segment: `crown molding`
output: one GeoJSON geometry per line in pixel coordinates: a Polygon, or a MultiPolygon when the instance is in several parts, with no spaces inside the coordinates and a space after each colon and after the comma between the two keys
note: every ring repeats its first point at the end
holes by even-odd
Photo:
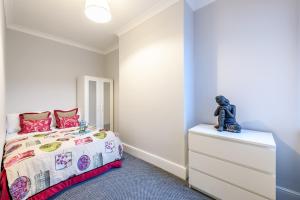
{"type": "Polygon", "coordinates": [[[13,1],[5,0],[3,1],[4,17],[4,21],[7,28],[7,24],[8,25],[10,21],[9,21],[11,18],[9,15],[10,12],[8,11],[10,11],[13,4],[13,1]]]}
{"type": "MultiPolygon", "coordinates": [[[[181,0],[166,0],[164,1],[160,1],[160,2],[144,12],[145,13],[140,16],[136,17],[131,21],[124,26],[115,33],[116,35],[120,37],[122,35],[133,29],[139,25],[143,23],[149,19],[154,16],[173,5],[174,4],[180,1],[181,0]]],[[[201,8],[206,6],[211,3],[215,2],[217,0],[182,0],[185,1],[189,4],[193,11],[195,11],[201,8]]]]}
{"type": "Polygon", "coordinates": [[[163,0],[156,4],[152,7],[144,12],[145,13],[140,16],[138,16],[136,17],[120,29],[115,33],[115,34],[119,36],[119,37],[124,34],[141,24],[143,23],[152,17],[156,15],[166,9],[178,2],[180,1],[178,0],[163,0]]]}
{"type": "MultiPolygon", "coordinates": [[[[119,48],[117,44],[108,49],[104,51],[97,48],[85,45],[68,39],[35,30],[31,29],[21,26],[9,23],[9,16],[8,18],[9,10],[7,0],[5,0],[5,11],[7,28],[13,30],[25,33],[42,38],[54,41],[60,43],[79,48],[86,50],[103,55],[105,55],[119,48]]],[[[152,17],[158,14],[181,0],[163,0],[153,6],[147,10],[141,15],[136,17],[116,32],[114,33],[119,37],[143,23],[152,17]]],[[[183,0],[189,4],[193,11],[197,10],[217,0],[183,0]]]]}
{"type": "Polygon", "coordinates": [[[77,42],[60,37],[46,33],[23,27],[18,25],[9,24],[7,27],[8,29],[21,32],[38,37],[45,39],[46,39],[60,43],[75,47],[89,51],[99,54],[104,55],[105,53],[105,52],[99,49],[85,45],[81,44],[77,42]]]}
{"type": "Polygon", "coordinates": [[[210,4],[211,3],[215,2],[217,0],[186,0],[188,4],[189,4],[193,11],[195,11],[210,4]]]}
{"type": "Polygon", "coordinates": [[[104,55],[106,55],[118,49],[119,49],[118,43],[114,45],[110,48],[105,51],[104,50],[104,55]]]}

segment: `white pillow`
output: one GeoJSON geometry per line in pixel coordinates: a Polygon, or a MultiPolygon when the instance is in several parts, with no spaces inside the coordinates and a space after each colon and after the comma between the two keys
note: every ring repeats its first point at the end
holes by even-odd
{"type": "Polygon", "coordinates": [[[51,128],[54,127],[55,129],[56,125],[56,120],[53,112],[51,112],[51,115],[50,115],[52,119],[51,122],[51,128]]]}
{"type": "Polygon", "coordinates": [[[7,114],[6,119],[6,129],[8,134],[13,133],[19,132],[20,130],[19,117],[19,113],[14,113],[10,114],[7,114]]]}
{"type": "Polygon", "coordinates": [[[79,118],[78,120],[80,123],[81,119],[81,115],[79,109],[78,110],[77,115],[79,115],[79,118]]]}

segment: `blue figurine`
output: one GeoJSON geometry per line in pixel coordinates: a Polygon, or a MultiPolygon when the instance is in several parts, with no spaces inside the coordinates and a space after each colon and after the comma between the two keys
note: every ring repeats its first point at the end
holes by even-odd
{"type": "Polygon", "coordinates": [[[79,133],[85,133],[87,128],[86,122],[83,120],[81,120],[80,123],[79,133]]]}
{"type": "Polygon", "coordinates": [[[229,100],[225,98],[226,97],[219,95],[221,96],[217,96],[215,99],[218,105],[218,107],[213,115],[218,116],[218,125],[215,126],[216,129],[221,132],[223,131],[227,131],[236,133],[240,133],[241,131],[241,126],[237,123],[235,118],[236,116],[236,109],[235,105],[230,104],[229,100]]]}

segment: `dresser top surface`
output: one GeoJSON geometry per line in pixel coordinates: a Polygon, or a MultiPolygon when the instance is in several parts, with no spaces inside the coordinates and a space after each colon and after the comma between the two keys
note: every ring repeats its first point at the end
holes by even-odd
{"type": "Polygon", "coordinates": [[[272,133],[265,132],[261,132],[243,129],[242,129],[241,133],[233,133],[225,131],[221,132],[219,132],[215,129],[213,125],[201,124],[189,129],[189,133],[190,132],[197,134],[213,137],[240,142],[256,145],[261,146],[270,147],[274,147],[276,146],[272,133]]]}

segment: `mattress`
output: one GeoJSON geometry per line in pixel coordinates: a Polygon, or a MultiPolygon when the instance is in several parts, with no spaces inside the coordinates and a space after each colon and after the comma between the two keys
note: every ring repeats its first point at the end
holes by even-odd
{"type": "Polygon", "coordinates": [[[114,133],[110,131],[99,131],[89,127],[86,132],[80,133],[78,128],[54,130],[50,132],[27,134],[26,135],[10,134],[6,141],[3,165],[6,173],[8,187],[12,198],[17,200],[26,199],[39,193],[50,187],[69,179],[114,162],[120,160],[122,156],[123,148],[119,137],[114,133]]]}

